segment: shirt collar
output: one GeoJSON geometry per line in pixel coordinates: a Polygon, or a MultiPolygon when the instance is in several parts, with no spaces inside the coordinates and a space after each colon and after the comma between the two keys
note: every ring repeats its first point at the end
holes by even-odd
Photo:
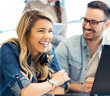
{"type": "MultiPolygon", "coordinates": [[[[103,35],[102,41],[100,45],[101,46],[105,46],[103,45],[108,44],[109,41],[108,40],[107,36],[103,35]]],[[[82,47],[84,47],[82,48],[87,47],[87,45],[86,41],[83,36],[83,33],[81,37],[82,43],[82,47]]]]}
{"type": "Polygon", "coordinates": [[[86,41],[83,36],[83,35],[82,33],[81,38],[82,48],[87,47],[87,45],[86,41]]]}

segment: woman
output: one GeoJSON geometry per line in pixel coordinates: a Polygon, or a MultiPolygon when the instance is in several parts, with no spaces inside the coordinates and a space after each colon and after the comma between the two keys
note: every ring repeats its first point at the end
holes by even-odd
{"type": "Polygon", "coordinates": [[[9,40],[3,43],[0,49],[0,87],[1,91],[0,92],[1,96],[40,96],[47,93],[52,94],[64,94],[67,90],[67,83],[64,83],[70,79],[67,75],[64,70],[60,70],[60,65],[59,67],[58,61],[55,54],[53,46],[50,43],[52,39],[52,27],[53,23],[52,18],[49,14],[43,11],[39,10],[31,9],[33,10],[27,10],[22,16],[20,20],[16,29],[18,37],[18,39],[16,38],[9,39],[9,40]]]}
{"type": "MultiPolygon", "coordinates": [[[[26,7],[25,5],[24,11],[28,9],[35,8],[37,8],[43,10],[47,12],[53,17],[55,22],[58,23],[63,23],[67,24],[67,19],[66,12],[65,8],[60,5],[60,1],[58,0],[35,0],[31,1],[27,1],[26,3],[26,7]]],[[[59,35],[53,34],[53,38],[52,41],[51,41],[54,46],[54,47],[58,47],[57,46],[60,42],[61,41],[65,38],[66,38],[66,29],[67,31],[66,25],[64,29],[63,29],[59,35]]]]}

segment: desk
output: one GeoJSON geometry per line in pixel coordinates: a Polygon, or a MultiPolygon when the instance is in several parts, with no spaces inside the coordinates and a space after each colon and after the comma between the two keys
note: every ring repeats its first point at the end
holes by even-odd
{"type": "MultiPolygon", "coordinates": [[[[88,93],[83,93],[85,94],[81,93],[67,93],[69,94],[64,94],[60,95],[62,94],[57,95],[45,94],[41,96],[90,96],[90,94],[88,93]]],[[[95,94],[95,95],[92,96],[110,96],[110,95],[100,95],[95,94]]]]}

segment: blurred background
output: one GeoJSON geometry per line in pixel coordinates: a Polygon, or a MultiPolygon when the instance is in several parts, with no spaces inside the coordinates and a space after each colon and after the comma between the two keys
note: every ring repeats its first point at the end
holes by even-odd
{"type": "MultiPolygon", "coordinates": [[[[12,37],[17,37],[16,32],[15,30],[19,20],[21,16],[27,0],[0,0],[0,43],[1,43],[6,40],[12,37]]],[[[64,7],[65,7],[67,15],[68,24],[67,25],[67,33],[66,38],[68,38],[74,35],[82,34],[82,26],[80,20],[80,18],[84,16],[87,6],[87,3],[91,1],[94,1],[92,0],[59,0],[61,1],[61,5],[64,7]]],[[[109,36],[110,38],[110,27],[106,30],[105,34],[109,36]]],[[[102,1],[106,3],[110,6],[110,0],[100,0],[98,1],[102,1]]]]}

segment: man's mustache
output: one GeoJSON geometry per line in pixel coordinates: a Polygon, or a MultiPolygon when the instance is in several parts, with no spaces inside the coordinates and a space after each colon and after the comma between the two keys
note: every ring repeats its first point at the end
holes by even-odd
{"type": "Polygon", "coordinates": [[[83,28],[85,30],[95,32],[95,30],[83,28]]]}

